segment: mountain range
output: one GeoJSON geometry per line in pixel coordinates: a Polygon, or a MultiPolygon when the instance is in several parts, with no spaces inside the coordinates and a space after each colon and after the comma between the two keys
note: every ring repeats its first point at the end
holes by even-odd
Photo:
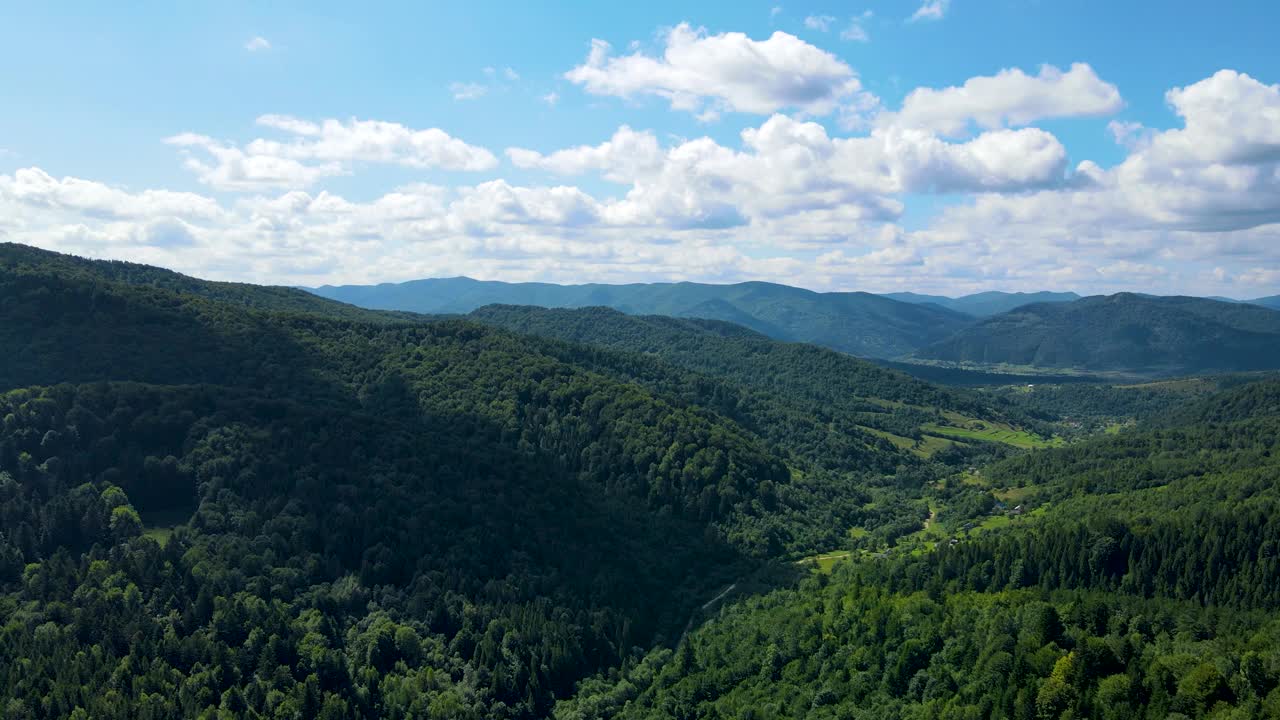
{"type": "Polygon", "coordinates": [[[982,320],[948,339],[915,351],[918,359],[982,365],[1003,365],[1093,371],[1113,371],[1162,375],[1269,369],[1280,366],[1280,313],[1257,305],[1178,296],[1162,297],[1125,293],[1090,297],[1067,303],[1037,303],[982,320]]]}
{"type": "Polygon", "coordinates": [[[892,299],[915,304],[933,304],[976,317],[987,317],[1009,311],[1021,306],[1034,303],[1067,302],[1078,300],[1081,296],[1073,292],[1013,292],[988,291],[954,298],[936,295],[925,295],[908,292],[890,293],[883,295],[892,299]]]}
{"type": "MultiPolygon", "coordinates": [[[[856,292],[821,293],[777,284],[757,282],[722,285],[687,283],[558,285],[545,283],[509,283],[450,278],[371,286],[326,286],[310,290],[320,296],[371,309],[425,313],[467,313],[488,305],[537,306],[551,308],[609,307],[628,314],[721,320],[748,328],[776,340],[811,343],[862,357],[983,369],[1010,365],[1023,371],[1109,372],[1158,375],[1280,367],[1275,327],[1278,314],[1267,305],[1280,305],[1280,296],[1247,302],[1201,298],[1167,297],[1130,293],[1082,298],[1074,293],[1021,293],[985,292],[956,298],[910,293],[879,295],[856,292]]],[[[938,371],[918,369],[917,373],[936,380],[951,377],[938,371]]],[[[958,385],[973,380],[956,376],[958,385]]]]}
{"type": "Polygon", "coordinates": [[[971,316],[935,305],[906,303],[869,293],[855,292],[820,293],[779,284],[754,282],[725,285],[686,283],[556,285],[544,283],[506,283],[455,277],[370,286],[324,286],[310,290],[321,296],[362,307],[423,313],[465,313],[488,304],[530,305],[554,308],[604,306],[630,313],[717,319],[745,326],[775,339],[814,343],[859,356],[885,358],[895,357],[944,338],[972,322],[971,316]]]}

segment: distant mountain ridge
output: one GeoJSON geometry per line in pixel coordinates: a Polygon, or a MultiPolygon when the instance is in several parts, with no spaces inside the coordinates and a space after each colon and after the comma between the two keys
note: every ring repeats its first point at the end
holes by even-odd
{"type": "Polygon", "coordinates": [[[987,317],[1009,311],[1025,305],[1042,302],[1070,302],[1080,299],[1081,296],[1073,292],[1014,292],[988,291],[954,298],[946,296],[920,294],[909,292],[889,293],[882,296],[914,304],[932,304],[977,317],[987,317]]]}
{"type": "Polygon", "coordinates": [[[1038,303],[985,319],[950,338],[915,352],[919,359],[964,363],[1155,374],[1183,374],[1214,371],[1262,370],[1280,367],[1280,312],[1249,303],[1233,303],[1183,296],[1161,297],[1124,293],[1089,297],[1068,303],[1038,303]]]}
{"type": "Polygon", "coordinates": [[[949,336],[974,321],[968,315],[937,306],[908,303],[861,291],[821,293],[767,282],[749,282],[725,285],[685,283],[555,285],[547,283],[508,283],[459,277],[367,286],[326,286],[308,289],[317,295],[366,308],[431,313],[466,313],[490,304],[527,305],[555,308],[608,307],[631,314],[649,314],[722,320],[739,324],[776,339],[812,343],[860,356],[883,358],[897,357],[949,336]]]}

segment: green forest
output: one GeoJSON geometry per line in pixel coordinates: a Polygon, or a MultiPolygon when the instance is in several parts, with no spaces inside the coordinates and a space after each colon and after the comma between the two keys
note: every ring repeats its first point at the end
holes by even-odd
{"type": "Polygon", "coordinates": [[[94,261],[0,244],[0,698],[6,718],[1280,718],[1280,378],[1248,373],[1131,384],[944,387],[819,346],[780,341],[730,322],[627,314],[614,310],[488,306],[460,318],[362,309],[293,289],[209,282],[138,264],[94,261]]]}

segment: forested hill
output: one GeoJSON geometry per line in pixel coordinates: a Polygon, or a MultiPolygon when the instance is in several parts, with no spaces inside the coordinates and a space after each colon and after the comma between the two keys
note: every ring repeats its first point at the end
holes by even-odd
{"type": "Polygon", "coordinates": [[[492,305],[476,310],[468,316],[479,321],[525,333],[630,352],[657,356],[677,366],[743,385],[765,389],[800,400],[816,412],[835,407],[865,411],[869,400],[965,412],[993,419],[999,412],[981,395],[932,385],[891,369],[810,344],[780,342],[727,323],[697,319],[629,315],[609,308],[549,309],[526,306],[492,305]]]}
{"type": "MultiPolygon", "coordinates": [[[[275,288],[210,283],[143,266],[96,262],[6,245],[0,270],[0,617],[0,658],[23,658],[21,669],[0,674],[0,698],[16,717],[541,717],[584,676],[621,662],[633,649],[675,639],[714,595],[767,565],[839,546],[854,527],[886,535],[919,525],[926,511],[917,492],[948,461],[1008,453],[997,446],[895,434],[896,423],[918,431],[922,409],[887,400],[842,412],[844,426],[807,411],[798,385],[774,388],[710,376],[645,353],[522,335],[463,319],[397,318],[275,288]]],[[[921,402],[953,396],[829,351],[816,351],[864,387],[921,402]]],[[[690,322],[705,334],[733,342],[778,344],[726,323],[690,322]]]]}
{"type": "Polygon", "coordinates": [[[674,650],[658,649],[624,670],[583,683],[576,697],[556,707],[557,719],[679,717],[862,718],[1280,718],[1280,438],[1277,381],[1266,379],[1189,405],[1182,421],[1011,458],[939,490],[941,536],[936,550],[910,553],[888,551],[835,565],[835,572],[725,609],[674,650]],[[994,506],[999,497],[1019,504],[1015,513],[994,506]]]}
{"type": "Polygon", "coordinates": [[[1012,292],[988,291],[954,298],[934,295],[926,295],[908,292],[888,293],[883,296],[896,300],[917,304],[929,303],[977,317],[986,317],[1010,311],[1022,306],[1036,303],[1057,302],[1069,302],[1081,299],[1078,294],[1071,292],[1012,292]]]}
{"type": "Polygon", "coordinates": [[[53,252],[15,243],[0,243],[0,270],[12,277],[40,278],[67,281],[121,283],[194,295],[225,303],[272,311],[321,314],[326,316],[369,321],[384,321],[407,317],[405,313],[377,312],[318,297],[305,291],[293,288],[200,280],[158,267],[114,260],[98,261],[53,252]]]}
{"type": "MultiPolygon", "coordinates": [[[[696,405],[711,408],[813,464],[840,470],[876,469],[884,472],[915,463],[925,448],[975,449],[947,439],[949,432],[961,432],[967,423],[1027,425],[1026,414],[982,394],[939,387],[844,354],[807,344],[781,342],[728,323],[711,320],[629,315],[609,308],[558,309],[495,305],[478,309],[467,317],[522,333],[574,343],[568,352],[606,373],[621,375],[664,393],[672,393],[696,405]],[[584,356],[579,343],[596,349],[584,356]]],[[[555,354],[554,345],[542,349],[555,354]]]]}
{"type": "Polygon", "coordinates": [[[1214,371],[1238,371],[1280,368],[1280,312],[1245,303],[1229,303],[1190,297],[1157,297],[1123,293],[1118,295],[1089,297],[1074,302],[1031,305],[987,319],[943,341],[917,351],[916,358],[948,362],[1169,375],[1214,371]]]}
{"type": "Polygon", "coordinates": [[[629,313],[717,319],[745,326],[777,339],[812,343],[860,356],[885,358],[898,356],[947,337],[973,321],[969,316],[932,305],[919,305],[861,292],[819,293],[789,286],[760,282],[719,285],[687,283],[557,285],[544,283],[511,283],[478,281],[467,278],[449,278],[370,286],[326,286],[312,289],[316,294],[363,307],[429,313],[465,313],[488,304],[534,305],[544,307],[611,307],[629,313]]]}
{"type": "MultiPolygon", "coordinates": [[[[539,717],[581,677],[678,632],[717,590],[766,561],[831,547],[862,517],[869,498],[856,480],[876,466],[793,472],[783,434],[765,438],[727,417],[609,371],[592,349],[533,340],[467,321],[368,319],[322,300],[299,308],[277,289],[209,284],[149,268],[85,261],[9,247],[0,271],[0,419],[0,646],[6,659],[23,658],[22,670],[2,674],[6,711],[15,716],[120,718],[212,715],[294,717],[539,717]]],[[[887,444],[864,457],[899,455],[887,444]]],[[[666,367],[671,383],[688,382],[666,367]]]]}

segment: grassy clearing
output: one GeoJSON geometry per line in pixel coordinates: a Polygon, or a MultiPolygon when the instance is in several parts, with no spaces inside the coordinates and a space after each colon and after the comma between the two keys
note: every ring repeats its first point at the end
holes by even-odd
{"type": "Polygon", "coordinates": [[[823,574],[830,574],[837,562],[849,560],[855,556],[855,553],[851,551],[839,551],[810,557],[797,561],[797,564],[810,564],[814,565],[816,571],[823,574]]]}
{"type": "Polygon", "coordinates": [[[934,435],[923,435],[920,441],[873,428],[859,425],[859,428],[869,433],[888,440],[898,448],[909,451],[919,457],[927,459],[940,451],[961,443],[934,435]]]}
{"type": "Polygon", "coordinates": [[[1003,489],[993,492],[993,495],[999,500],[1008,504],[1021,504],[1036,488],[1032,486],[1016,487],[1003,489]]]}
{"type": "Polygon", "coordinates": [[[996,424],[980,423],[983,427],[959,427],[945,426],[931,423],[923,426],[921,431],[949,438],[998,442],[1026,449],[1049,447],[1063,444],[1060,439],[1046,440],[1034,434],[1007,426],[1001,426],[996,424]]]}
{"type": "Polygon", "coordinates": [[[982,522],[969,530],[969,534],[975,534],[1007,527],[1011,525],[1014,521],[1007,515],[1002,513],[998,515],[994,515],[987,518],[982,522]]]}
{"type": "Polygon", "coordinates": [[[144,529],[142,535],[153,539],[163,547],[168,543],[176,528],[189,520],[191,516],[191,511],[185,510],[161,510],[141,514],[144,529]]]}
{"type": "Polygon", "coordinates": [[[863,425],[857,425],[859,429],[880,438],[887,440],[900,449],[910,450],[914,447],[915,443],[913,439],[863,425]]]}
{"type": "Polygon", "coordinates": [[[919,445],[913,452],[925,458],[929,458],[941,451],[956,445],[965,445],[961,443],[951,440],[931,435],[924,435],[921,440],[919,445]]]}
{"type": "Polygon", "coordinates": [[[890,409],[909,408],[934,413],[941,418],[940,422],[923,424],[918,428],[925,436],[918,442],[906,437],[865,426],[857,426],[872,434],[890,441],[898,448],[908,450],[921,457],[928,458],[960,441],[971,440],[997,442],[1028,449],[1065,445],[1061,438],[1046,439],[1035,434],[1018,429],[1009,424],[982,420],[952,411],[941,411],[936,408],[909,404],[877,398],[865,398],[868,402],[890,409]]]}
{"type": "Polygon", "coordinates": [[[163,547],[167,545],[172,536],[174,531],[174,527],[156,527],[143,530],[142,535],[154,540],[163,547]]]}

